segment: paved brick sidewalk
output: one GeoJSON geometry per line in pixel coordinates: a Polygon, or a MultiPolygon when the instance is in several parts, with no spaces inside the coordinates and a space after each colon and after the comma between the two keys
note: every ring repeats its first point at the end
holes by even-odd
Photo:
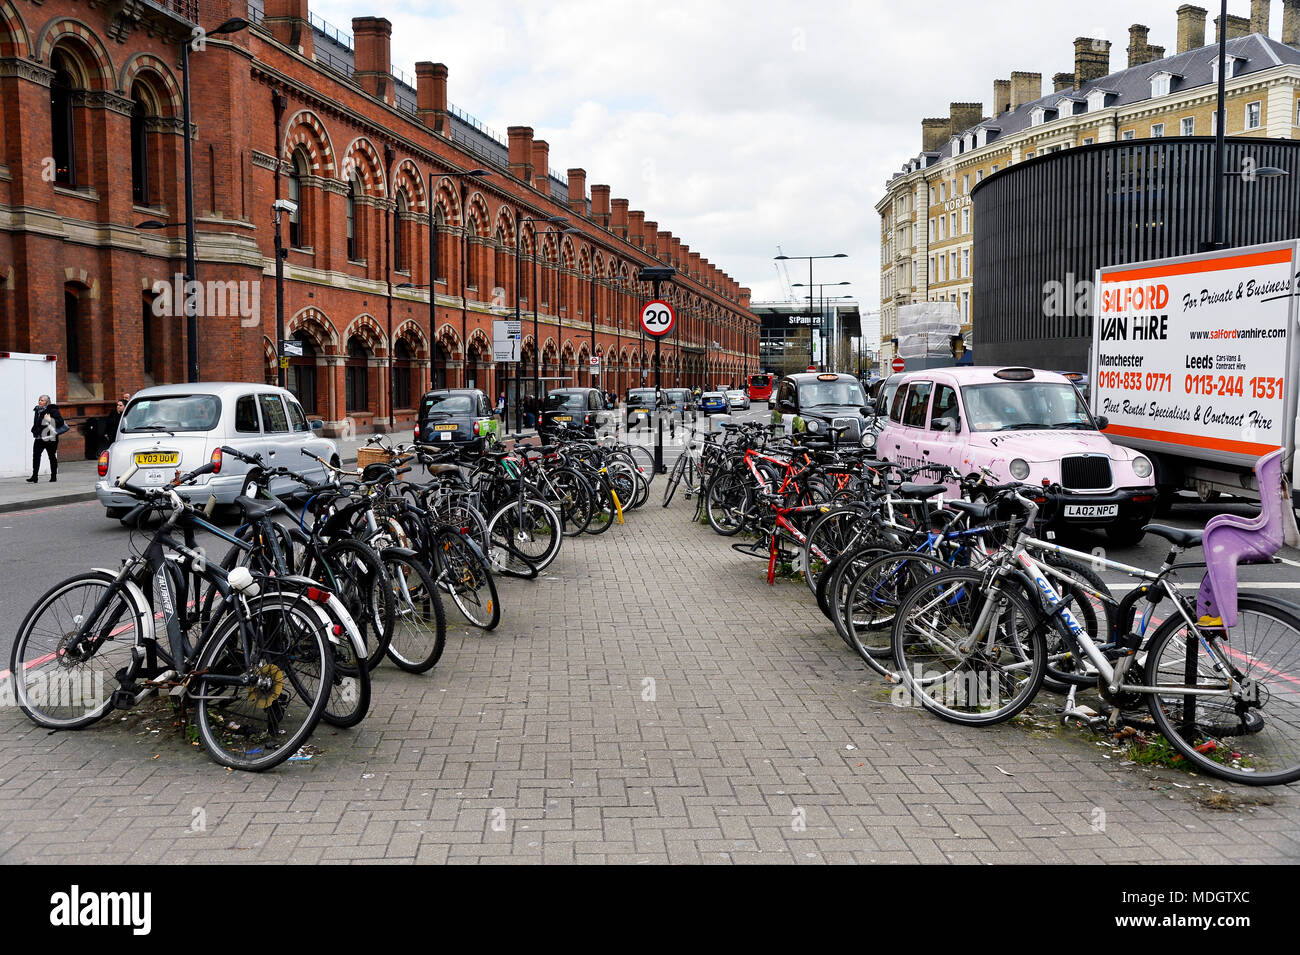
{"type": "Polygon", "coordinates": [[[375,861],[428,862],[1156,862],[1293,861],[1300,859],[1300,793],[1293,787],[1251,791],[1176,772],[1142,770],[1082,732],[1053,730],[1046,712],[1036,725],[972,730],[889,705],[886,689],[862,669],[813,609],[803,584],[765,585],[762,562],[733,553],[724,540],[688,523],[690,504],[679,497],[666,512],[653,502],[602,537],[567,540],[556,563],[538,581],[503,583],[505,621],[495,634],[455,628],[440,666],[423,677],[380,668],[372,714],[357,730],[318,729],[319,756],[259,776],[222,771],[168,725],[118,715],[80,733],[49,735],[9,709],[0,710],[0,857],[5,862],[375,861]]]}

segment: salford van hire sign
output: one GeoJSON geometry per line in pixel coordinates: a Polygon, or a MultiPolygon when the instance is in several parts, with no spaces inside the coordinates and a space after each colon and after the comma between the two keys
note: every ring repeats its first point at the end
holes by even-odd
{"type": "Polygon", "coordinates": [[[1094,412],[1110,419],[1107,434],[1152,450],[1176,450],[1227,463],[1247,464],[1286,443],[1287,416],[1282,387],[1295,385],[1298,262],[1296,242],[1256,246],[1101,269],[1097,274],[1091,370],[1094,412]]]}

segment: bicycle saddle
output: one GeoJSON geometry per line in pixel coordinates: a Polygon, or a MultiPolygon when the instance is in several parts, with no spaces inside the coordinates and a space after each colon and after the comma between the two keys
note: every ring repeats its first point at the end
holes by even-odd
{"type": "Polygon", "coordinates": [[[288,512],[286,507],[281,501],[256,500],[240,494],[234,501],[242,510],[246,518],[250,520],[259,520],[265,517],[288,512]]]}
{"type": "Polygon", "coordinates": [[[440,464],[433,464],[427,465],[427,471],[432,475],[451,474],[460,472],[460,468],[454,464],[442,463],[440,464]]]}
{"type": "Polygon", "coordinates": [[[1183,529],[1161,524],[1149,524],[1144,527],[1145,532],[1165,539],[1175,546],[1182,548],[1188,548],[1201,545],[1204,531],[1183,529]]]}
{"type": "Polygon", "coordinates": [[[948,488],[943,484],[923,484],[912,482],[901,482],[894,490],[898,496],[910,499],[925,499],[944,492],[948,488]]]}

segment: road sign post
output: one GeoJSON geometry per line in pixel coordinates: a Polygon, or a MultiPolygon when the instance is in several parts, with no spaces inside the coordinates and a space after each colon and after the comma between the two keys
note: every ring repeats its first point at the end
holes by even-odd
{"type": "Polygon", "coordinates": [[[891,370],[896,373],[902,373],[905,369],[905,360],[901,357],[895,357],[891,363],[891,370]]]}
{"type": "Polygon", "coordinates": [[[676,314],[671,304],[660,299],[660,278],[653,275],[654,299],[644,305],[640,313],[640,323],[643,331],[654,338],[656,374],[655,383],[655,408],[657,424],[656,445],[654,463],[655,473],[664,473],[666,469],[663,463],[663,423],[661,414],[662,394],[661,340],[673,331],[676,320],[676,314]]]}

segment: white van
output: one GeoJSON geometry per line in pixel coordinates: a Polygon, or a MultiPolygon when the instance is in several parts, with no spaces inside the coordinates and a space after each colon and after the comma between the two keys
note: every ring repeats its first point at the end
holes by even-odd
{"type": "MultiPolygon", "coordinates": [[[[223,382],[155,386],[136,392],[125,410],[111,447],[100,456],[96,492],[110,519],[122,516],[136,501],[116,488],[116,480],[136,464],[139,468],[131,483],[141,486],[160,486],[213,460],[220,446],[228,446],[248,454],[260,453],[270,467],[285,466],[314,480],[324,480],[325,468],[300,452],[302,448],[337,466],[340,460],[336,443],[318,434],[319,422],[309,422],[293,393],[274,386],[247,383],[223,382]]],[[[211,494],[219,504],[231,504],[243,491],[248,465],[227,455],[218,474],[210,474],[177,491],[187,498],[205,504],[211,494]]],[[[274,493],[290,492],[299,486],[284,477],[271,486],[274,493]]]]}

